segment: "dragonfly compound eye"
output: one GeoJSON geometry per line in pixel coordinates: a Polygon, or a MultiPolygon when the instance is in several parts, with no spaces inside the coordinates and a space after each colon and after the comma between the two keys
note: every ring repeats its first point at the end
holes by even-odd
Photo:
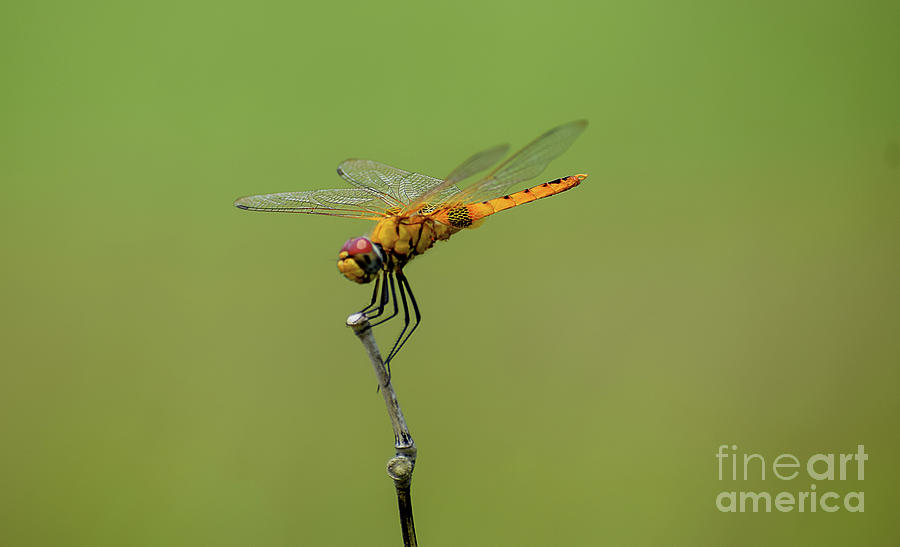
{"type": "Polygon", "coordinates": [[[349,279],[358,283],[367,283],[372,281],[377,275],[381,268],[383,261],[381,250],[366,237],[359,237],[348,240],[343,246],[339,254],[338,267],[342,274],[349,279]]]}

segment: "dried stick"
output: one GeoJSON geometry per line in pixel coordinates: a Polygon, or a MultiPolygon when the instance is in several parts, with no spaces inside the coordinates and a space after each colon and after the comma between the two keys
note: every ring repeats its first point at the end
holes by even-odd
{"type": "Polygon", "coordinates": [[[410,487],[417,454],[417,449],[408,428],[386,369],[383,363],[380,351],[375,341],[370,324],[366,315],[362,313],[356,313],[348,317],[347,322],[362,343],[373,365],[377,381],[384,399],[394,432],[396,454],[387,462],[387,472],[394,482],[397,494],[402,535],[405,547],[417,547],[412,510],[410,487]]]}

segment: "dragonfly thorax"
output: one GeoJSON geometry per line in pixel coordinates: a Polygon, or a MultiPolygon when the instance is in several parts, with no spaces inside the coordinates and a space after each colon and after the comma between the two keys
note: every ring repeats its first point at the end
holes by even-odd
{"type": "Polygon", "coordinates": [[[401,268],[414,257],[422,254],[432,247],[436,241],[446,240],[459,229],[445,224],[438,223],[428,217],[419,215],[411,216],[394,216],[380,220],[372,232],[371,239],[376,245],[380,245],[388,261],[393,267],[401,268]]]}
{"type": "Polygon", "coordinates": [[[368,283],[376,278],[384,263],[384,255],[380,245],[373,243],[368,237],[357,237],[347,241],[340,250],[338,262],[338,268],[344,276],[352,281],[363,284],[368,283]]]}

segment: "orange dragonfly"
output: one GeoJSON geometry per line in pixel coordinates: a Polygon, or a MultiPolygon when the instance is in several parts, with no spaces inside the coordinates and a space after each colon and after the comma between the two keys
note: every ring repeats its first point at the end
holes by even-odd
{"type": "Polygon", "coordinates": [[[337,265],[341,273],[350,280],[362,284],[375,281],[371,302],[360,313],[371,313],[369,320],[381,317],[392,302],[393,313],[370,324],[376,326],[397,316],[402,306],[405,324],[384,362],[388,366],[421,322],[421,313],[403,269],[409,261],[460,230],[477,226],[485,217],[509,208],[563,192],[576,186],[588,176],[580,174],[560,178],[510,194],[505,193],[511,186],[537,177],[552,160],[561,155],[587,127],[587,121],[579,120],[549,130],[472,184],[461,188],[459,183],[493,166],[507,153],[508,145],[497,146],[472,155],[443,179],[407,171],[369,160],[349,159],[339,165],[337,173],[353,187],[349,188],[267,194],[239,198],[234,204],[243,210],[315,214],[378,221],[370,235],[350,239],[341,247],[337,265]],[[410,327],[410,303],[416,322],[410,327]]]}

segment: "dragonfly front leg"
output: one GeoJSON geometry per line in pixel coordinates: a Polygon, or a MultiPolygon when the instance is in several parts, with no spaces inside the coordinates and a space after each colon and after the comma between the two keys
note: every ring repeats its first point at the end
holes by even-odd
{"type": "Polygon", "coordinates": [[[369,319],[376,318],[380,316],[383,312],[390,300],[388,289],[389,284],[387,279],[385,279],[380,283],[382,284],[381,291],[381,295],[378,306],[377,311],[369,317],[369,319]]]}
{"type": "MultiPolygon", "coordinates": [[[[369,304],[364,308],[357,313],[366,314],[370,311],[375,308],[376,303],[378,300],[380,284],[381,284],[381,276],[376,278],[374,289],[371,300],[369,304]]],[[[382,291],[381,298],[382,303],[386,295],[382,291]]]]}
{"type": "Polygon", "coordinates": [[[377,317],[381,315],[387,303],[387,292],[388,282],[390,285],[390,291],[392,296],[394,309],[392,314],[385,318],[371,324],[372,327],[379,325],[391,319],[397,315],[399,311],[398,302],[396,296],[396,291],[394,277],[392,272],[384,274],[387,278],[383,285],[384,297],[377,313],[372,317],[377,317]]]}

